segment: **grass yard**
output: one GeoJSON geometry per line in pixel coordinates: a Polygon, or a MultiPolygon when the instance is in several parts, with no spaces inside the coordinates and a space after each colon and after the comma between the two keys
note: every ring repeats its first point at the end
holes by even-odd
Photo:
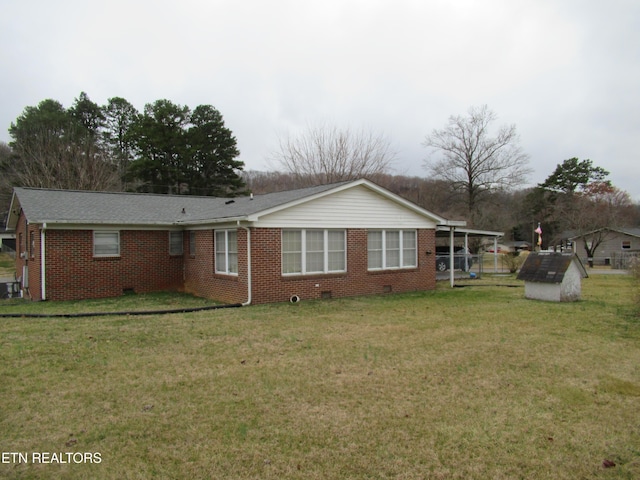
{"type": "MultiPolygon", "coordinates": [[[[640,320],[637,314],[637,283],[631,276],[599,276],[590,277],[583,282],[583,301],[572,304],[542,303],[523,299],[524,287],[492,286],[490,275],[466,288],[451,289],[441,284],[434,292],[260,306],[171,315],[80,318],[0,318],[0,477],[23,479],[141,479],[146,478],[291,479],[640,479],[640,320]],[[34,463],[33,455],[50,452],[71,463],[34,463]]],[[[97,302],[0,305],[1,312],[126,310],[138,301],[161,308],[187,300],[180,296],[160,295],[97,302]]]]}

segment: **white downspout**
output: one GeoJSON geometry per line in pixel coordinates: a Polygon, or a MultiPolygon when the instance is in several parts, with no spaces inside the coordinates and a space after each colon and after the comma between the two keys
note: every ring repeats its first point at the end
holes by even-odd
{"type": "Polygon", "coordinates": [[[252,300],[252,281],[251,258],[251,236],[250,229],[247,227],[240,226],[238,220],[238,227],[244,229],[247,233],[247,298],[246,302],[242,303],[242,306],[247,306],[251,304],[252,300]]]}
{"type": "Polygon", "coordinates": [[[41,300],[44,301],[46,300],[46,253],[45,242],[46,238],[45,231],[47,227],[46,223],[43,223],[41,228],[40,235],[40,246],[41,284],[41,300]]]}

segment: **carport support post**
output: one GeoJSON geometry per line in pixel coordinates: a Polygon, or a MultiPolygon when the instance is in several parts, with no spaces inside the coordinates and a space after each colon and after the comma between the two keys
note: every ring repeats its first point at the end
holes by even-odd
{"type": "Polygon", "coordinates": [[[450,229],[450,250],[449,254],[450,258],[450,265],[449,269],[450,273],[450,286],[454,288],[454,281],[455,277],[454,268],[454,235],[455,227],[451,226],[450,229]]]}
{"type": "Polygon", "coordinates": [[[464,250],[465,268],[465,272],[469,272],[469,256],[466,254],[469,252],[468,245],[468,232],[465,232],[465,239],[464,250]]]}
{"type": "Polygon", "coordinates": [[[497,237],[494,237],[494,273],[497,273],[498,263],[498,252],[497,241],[497,237]]]}

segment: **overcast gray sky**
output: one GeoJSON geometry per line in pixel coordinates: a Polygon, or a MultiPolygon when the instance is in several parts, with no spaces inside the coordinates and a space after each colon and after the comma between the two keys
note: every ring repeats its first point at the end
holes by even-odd
{"type": "Polygon", "coordinates": [[[50,97],[69,107],[82,90],[99,105],[114,97],[124,97],[141,111],[146,103],[165,98],[182,105],[213,104],[236,136],[246,169],[267,170],[267,154],[275,148],[278,136],[318,123],[372,130],[388,136],[399,154],[395,173],[428,176],[423,164],[430,151],[422,147],[423,138],[435,128],[444,127],[450,115],[465,114],[470,107],[486,104],[499,116],[496,124],[515,124],[534,171],[528,184],[542,182],[565,158],[588,158],[611,172],[611,181],[640,202],[640,2],[633,0],[275,0],[0,0],[0,141],[9,142],[8,126],[28,107],[50,97]]]}

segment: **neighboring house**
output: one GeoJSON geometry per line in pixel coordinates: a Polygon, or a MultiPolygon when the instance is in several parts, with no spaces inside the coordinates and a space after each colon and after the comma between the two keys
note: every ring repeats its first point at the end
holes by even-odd
{"type": "Polygon", "coordinates": [[[521,268],[517,278],[525,282],[525,298],[550,301],[575,301],[581,298],[581,279],[587,277],[587,273],[580,259],[572,253],[545,252],[530,253],[521,268]]]}
{"type": "Polygon", "coordinates": [[[429,290],[435,288],[435,232],[438,225],[464,226],[464,222],[448,221],[366,180],[359,180],[250,197],[224,198],[15,188],[8,220],[8,228],[16,232],[18,247],[16,266],[25,294],[35,300],[67,300],[117,296],[129,291],[142,292],[178,290],[228,303],[264,303],[385,293],[429,290]]]}
{"type": "Polygon", "coordinates": [[[573,243],[575,253],[580,256],[584,263],[590,263],[585,244],[588,246],[597,245],[593,258],[593,265],[612,265],[618,268],[625,268],[625,258],[636,255],[640,252],[640,228],[604,228],[578,235],[571,236],[569,239],[573,243]]]}

